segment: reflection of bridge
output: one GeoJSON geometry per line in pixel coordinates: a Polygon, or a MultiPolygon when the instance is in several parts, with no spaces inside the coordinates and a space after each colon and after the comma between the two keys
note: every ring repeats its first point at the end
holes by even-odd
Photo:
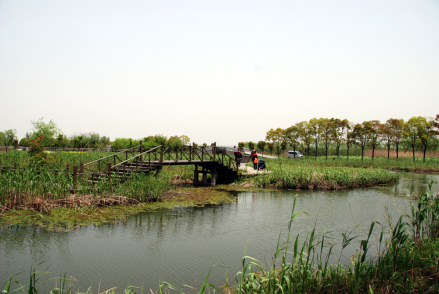
{"type": "Polygon", "coordinates": [[[208,147],[198,146],[194,144],[191,146],[161,146],[148,147],[141,144],[138,146],[130,148],[85,164],[81,163],[79,174],[86,174],[91,175],[92,179],[96,182],[99,178],[106,177],[110,179],[115,176],[124,181],[133,173],[148,173],[154,171],[159,172],[162,167],[170,165],[194,165],[194,185],[213,185],[233,182],[238,176],[238,170],[236,162],[233,156],[233,152],[225,148],[219,147],[215,143],[208,147]]]}

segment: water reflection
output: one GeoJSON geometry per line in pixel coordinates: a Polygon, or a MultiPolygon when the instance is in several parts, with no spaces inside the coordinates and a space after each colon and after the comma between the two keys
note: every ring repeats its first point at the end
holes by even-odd
{"type": "MultiPolygon", "coordinates": [[[[178,208],[135,215],[124,222],[82,227],[72,232],[65,233],[44,231],[38,227],[29,226],[25,227],[14,226],[0,230],[0,286],[4,283],[8,275],[15,271],[28,271],[31,267],[44,260],[55,275],[66,273],[81,282],[77,284],[83,292],[92,285],[96,293],[99,283],[102,290],[117,286],[122,288],[133,285],[157,289],[160,280],[164,280],[178,286],[184,283],[200,285],[212,265],[223,266],[213,268],[209,282],[219,286],[224,283],[225,268],[229,268],[229,282],[234,281],[234,274],[240,269],[245,247],[247,243],[247,255],[270,264],[281,229],[284,239],[295,195],[297,195],[296,211],[306,211],[309,215],[294,221],[292,229],[293,236],[300,234],[301,242],[315,227],[317,234],[326,233],[330,243],[341,243],[341,232],[349,232],[358,224],[362,231],[367,233],[371,221],[378,221],[383,224],[387,223],[384,207],[388,207],[390,216],[395,220],[405,211],[409,211],[410,195],[418,195],[424,192],[427,182],[433,178],[436,182],[433,189],[439,190],[437,185],[438,175],[403,174],[400,182],[392,187],[383,186],[374,188],[337,191],[287,190],[272,192],[239,193],[239,201],[230,204],[200,208],[178,208]]],[[[345,251],[341,260],[347,262],[358,247],[354,245],[345,251]]],[[[378,240],[379,228],[372,237],[374,242],[378,240]]],[[[340,246],[336,245],[333,250],[340,252],[340,246]]],[[[331,261],[336,262],[339,255],[335,255],[331,261]]],[[[359,229],[355,234],[362,235],[359,229]]]]}

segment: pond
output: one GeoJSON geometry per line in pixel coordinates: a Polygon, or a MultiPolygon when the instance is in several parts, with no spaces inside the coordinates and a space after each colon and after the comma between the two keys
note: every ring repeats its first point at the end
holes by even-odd
{"type": "MultiPolygon", "coordinates": [[[[362,235],[361,230],[367,234],[371,221],[377,221],[388,228],[386,209],[394,224],[401,214],[410,210],[410,202],[417,202],[411,198],[425,192],[429,179],[434,179],[433,191],[439,191],[438,181],[439,175],[401,173],[401,180],[396,185],[338,191],[289,190],[237,193],[237,201],[229,204],[199,208],[177,208],[155,212],[146,212],[130,217],[126,221],[98,226],[93,225],[85,226],[69,232],[49,232],[35,226],[14,226],[0,230],[0,286],[4,286],[9,274],[24,271],[19,280],[27,284],[30,267],[44,261],[38,268],[42,270],[49,266],[49,274],[42,277],[43,281],[55,276],[67,276],[76,279],[74,289],[85,291],[91,286],[94,292],[106,290],[117,286],[120,291],[129,286],[134,286],[157,290],[161,281],[169,282],[178,288],[184,284],[199,287],[212,267],[208,282],[218,286],[224,285],[227,275],[230,283],[234,283],[235,273],[239,271],[246,246],[248,255],[266,264],[271,264],[280,232],[284,239],[296,194],[296,211],[307,212],[293,222],[292,233],[294,237],[299,234],[301,241],[315,228],[318,234],[327,233],[327,240],[332,243],[341,243],[341,233],[347,233],[359,225],[352,235],[362,235]]],[[[343,252],[342,262],[347,263],[358,247],[358,242],[343,252]]],[[[335,246],[336,253],[331,261],[337,261],[340,247],[335,246]]],[[[378,238],[380,228],[376,227],[373,241],[378,238]]]]}

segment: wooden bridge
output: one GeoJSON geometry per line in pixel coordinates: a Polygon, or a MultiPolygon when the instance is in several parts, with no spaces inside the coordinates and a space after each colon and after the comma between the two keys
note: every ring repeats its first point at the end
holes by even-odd
{"type": "Polygon", "coordinates": [[[194,165],[194,185],[211,186],[218,184],[225,184],[233,182],[238,176],[238,167],[232,151],[227,151],[226,148],[218,147],[213,143],[210,147],[198,146],[194,144],[191,146],[145,146],[141,143],[140,145],[116,153],[85,164],[81,162],[79,173],[74,166],[74,175],[89,175],[93,181],[97,181],[101,178],[106,177],[110,179],[117,176],[121,181],[125,181],[132,173],[142,173],[159,172],[163,166],[174,165],[194,165]]]}

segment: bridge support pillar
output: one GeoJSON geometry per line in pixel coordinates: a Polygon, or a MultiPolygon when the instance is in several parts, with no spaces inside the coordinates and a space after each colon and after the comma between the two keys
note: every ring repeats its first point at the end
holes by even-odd
{"type": "Polygon", "coordinates": [[[202,166],[202,171],[203,179],[202,183],[203,185],[207,185],[207,172],[205,168],[203,167],[202,166]]]}
{"type": "Polygon", "coordinates": [[[194,174],[194,185],[201,186],[212,186],[216,185],[217,176],[216,165],[213,165],[209,171],[206,167],[202,166],[201,165],[201,170],[198,169],[198,165],[195,165],[194,174]],[[211,180],[209,184],[208,180],[208,174],[212,175],[211,176],[211,180]],[[202,176],[202,180],[200,182],[199,176],[201,172],[202,176]]]}
{"type": "Polygon", "coordinates": [[[195,165],[194,174],[194,185],[199,185],[199,176],[198,165],[195,165]]]}
{"type": "Polygon", "coordinates": [[[215,165],[214,163],[213,168],[211,175],[211,185],[214,186],[216,185],[216,180],[217,176],[216,169],[216,163],[215,165]]]}

